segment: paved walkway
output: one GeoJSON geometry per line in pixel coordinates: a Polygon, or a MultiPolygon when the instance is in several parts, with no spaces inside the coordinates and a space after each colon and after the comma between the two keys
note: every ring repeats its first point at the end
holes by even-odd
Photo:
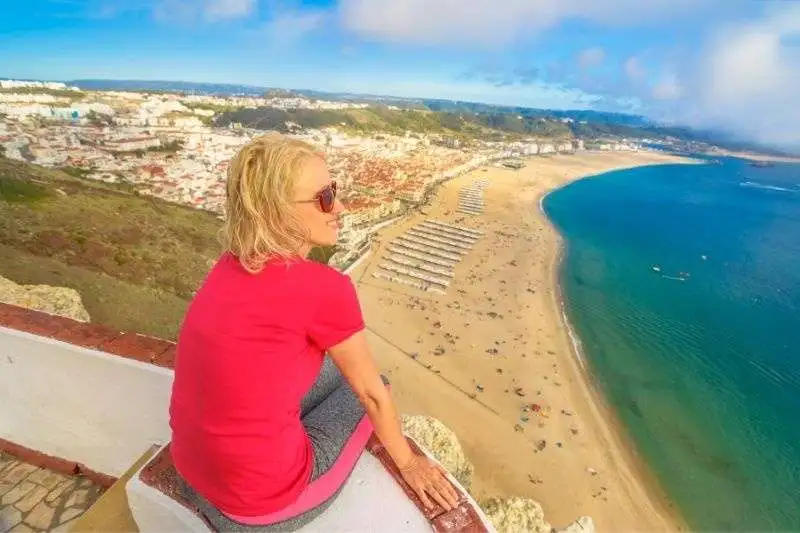
{"type": "Polygon", "coordinates": [[[68,476],[21,462],[10,456],[0,452],[0,532],[23,533],[49,531],[66,532],[76,519],[87,510],[102,493],[103,489],[82,476],[68,476]]]}

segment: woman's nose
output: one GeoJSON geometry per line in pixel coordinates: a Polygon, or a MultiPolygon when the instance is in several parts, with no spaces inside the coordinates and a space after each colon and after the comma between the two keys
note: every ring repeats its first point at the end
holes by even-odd
{"type": "Polygon", "coordinates": [[[346,211],[346,208],[339,198],[337,198],[334,203],[334,206],[333,213],[338,214],[342,213],[346,211]]]}

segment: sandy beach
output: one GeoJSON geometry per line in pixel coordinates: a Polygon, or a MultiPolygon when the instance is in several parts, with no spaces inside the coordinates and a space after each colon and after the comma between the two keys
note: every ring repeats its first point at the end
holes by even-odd
{"type": "Polygon", "coordinates": [[[476,470],[472,490],[477,499],[489,496],[525,496],[539,501],[553,527],[564,527],[582,514],[594,518],[598,531],[674,531],[687,529],[632,449],[626,436],[582,367],[563,318],[557,280],[558,258],[563,242],[539,208],[540,199],[550,191],[576,179],[614,169],[689,160],[656,153],[634,153],[589,153],[531,158],[521,171],[488,166],[445,183],[429,206],[382,230],[370,256],[351,272],[359,292],[373,350],[381,368],[392,381],[394,395],[403,413],[431,415],[441,420],[457,434],[476,470]],[[434,219],[484,231],[483,236],[455,268],[454,280],[444,296],[428,293],[372,276],[392,239],[426,219],[434,219]],[[480,178],[490,180],[484,194],[485,212],[477,217],[456,212],[459,190],[480,178]]]}
{"type": "Polygon", "coordinates": [[[717,149],[713,151],[706,152],[706,155],[713,156],[720,156],[735,157],[760,162],[785,163],[800,163],[800,157],[786,156],[782,156],[742,151],[734,151],[722,149],[717,149]]]}

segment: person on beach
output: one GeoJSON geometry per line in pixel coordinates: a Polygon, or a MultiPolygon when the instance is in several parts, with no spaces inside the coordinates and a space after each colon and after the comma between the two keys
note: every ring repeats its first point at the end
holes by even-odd
{"type": "Polygon", "coordinates": [[[329,266],[307,259],[312,247],[335,245],[343,208],[323,157],[310,145],[277,134],[252,139],[233,159],[228,172],[224,250],[190,303],[179,334],[169,415],[172,432],[171,453],[186,498],[200,509],[212,526],[221,531],[292,531],[318,517],[333,501],[353,469],[373,430],[411,487],[427,507],[436,502],[449,510],[457,504],[457,494],[440,466],[413,452],[403,436],[394,403],[370,353],[357,294],[350,278],[329,266]]]}

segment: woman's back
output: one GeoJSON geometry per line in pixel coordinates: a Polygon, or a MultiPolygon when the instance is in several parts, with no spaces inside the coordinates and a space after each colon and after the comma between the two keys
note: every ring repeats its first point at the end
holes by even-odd
{"type": "Polygon", "coordinates": [[[350,279],[329,267],[304,260],[269,262],[256,276],[247,272],[233,255],[225,254],[217,262],[189,307],[179,337],[170,414],[173,433],[172,449],[175,463],[184,478],[222,510],[234,514],[268,513],[289,504],[303,490],[311,474],[311,447],[299,418],[300,402],[317,377],[323,360],[322,347],[339,335],[347,335],[364,326],[350,279]],[[336,312],[335,320],[326,317],[336,312]]]}
{"type": "Polygon", "coordinates": [[[268,135],[251,140],[237,153],[228,168],[223,239],[225,251],[190,304],[179,336],[170,413],[173,459],[189,498],[218,530],[238,529],[245,523],[263,532],[294,530],[318,516],[337,496],[374,431],[407,482],[427,506],[433,506],[429,496],[450,510],[458,498],[440,467],[412,450],[402,433],[395,406],[369,350],[360,305],[350,278],[328,266],[306,260],[312,248],[336,246],[344,209],[322,154],[306,142],[277,135],[268,135]],[[331,356],[323,366],[323,352],[331,356]]]}

